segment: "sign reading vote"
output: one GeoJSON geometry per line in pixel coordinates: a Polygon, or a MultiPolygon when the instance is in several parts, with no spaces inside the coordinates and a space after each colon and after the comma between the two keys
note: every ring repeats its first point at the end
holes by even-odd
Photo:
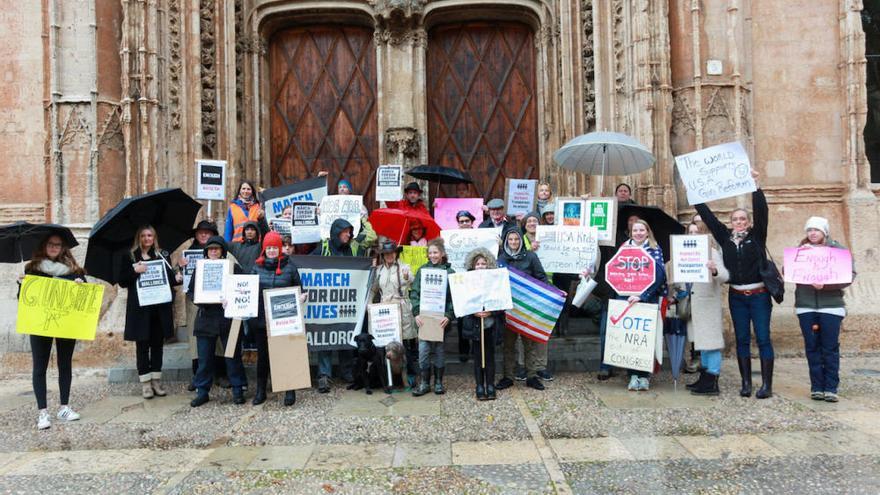
{"type": "Polygon", "coordinates": [[[22,281],[19,295],[16,328],[17,333],[81,340],[94,340],[97,327],[104,289],[102,285],[76,282],[55,278],[27,275],[22,281]]]}
{"type": "Polygon", "coordinates": [[[703,283],[710,281],[709,272],[707,265],[709,259],[709,237],[705,235],[670,235],[672,265],[673,269],[672,280],[677,283],[686,283],[690,282],[703,283]]]}
{"type": "Polygon", "coordinates": [[[598,233],[596,227],[576,226],[556,226],[538,225],[536,231],[536,238],[540,243],[536,253],[545,271],[553,273],[579,274],[587,269],[596,265],[599,256],[598,233]]]}
{"type": "Polygon", "coordinates": [[[786,282],[801,284],[847,284],[852,282],[852,259],[851,252],[845,249],[827,247],[823,246],[814,247],[808,246],[803,246],[796,248],[785,248],[784,253],[784,278],[786,282]]]}
{"type": "Polygon", "coordinates": [[[658,337],[658,332],[662,333],[662,323],[659,317],[659,307],[655,304],[637,303],[630,305],[624,300],[609,300],[603,363],[611,366],[649,372],[653,371],[655,355],[655,348],[658,337]]]}
{"type": "Polygon", "coordinates": [[[753,192],[757,189],[755,182],[751,175],[751,168],[748,154],[739,142],[732,142],[707,148],[683,155],[675,157],[676,165],[686,189],[689,204],[693,205],[753,192]]]}
{"type": "Polygon", "coordinates": [[[214,160],[196,160],[197,179],[196,184],[196,199],[215,200],[225,200],[225,175],[226,161],[214,160]]]}

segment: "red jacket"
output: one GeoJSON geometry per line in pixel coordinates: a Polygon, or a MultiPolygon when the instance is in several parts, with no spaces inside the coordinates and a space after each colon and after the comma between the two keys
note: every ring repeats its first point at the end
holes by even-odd
{"type": "Polygon", "coordinates": [[[405,199],[400,201],[389,201],[385,203],[388,208],[393,208],[397,209],[418,211],[422,212],[428,216],[430,216],[430,213],[425,204],[423,200],[419,199],[415,204],[411,204],[408,200],[405,199]]]}

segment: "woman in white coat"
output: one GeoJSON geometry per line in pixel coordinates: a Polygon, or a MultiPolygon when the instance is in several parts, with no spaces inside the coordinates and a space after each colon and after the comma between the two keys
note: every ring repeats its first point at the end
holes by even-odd
{"type": "MultiPolygon", "coordinates": [[[[721,285],[728,281],[729,273],[724,265],[721,251],[710,235],[710,259],[707,264],[711,278],[710,282],[688,284],[690,288],[691,316],[690,326],[693,336],[694,348],[700,352],[701,370],[697,381],[686,386],[695,395],[719,395],[718,379],[721,371],[722,351],[724,347],[722,307],[722,292],[721,285]]],[[[688,235],[709,234],[705,224],[700,222],[688,225],[688,235]]]]}

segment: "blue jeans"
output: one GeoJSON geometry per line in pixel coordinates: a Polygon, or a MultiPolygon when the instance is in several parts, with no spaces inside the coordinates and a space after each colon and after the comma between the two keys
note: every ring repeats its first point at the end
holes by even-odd
{"type": "Polygon", "coordinates": [[[717,376],[720,375],[722,359],[722,353],[720,348],[716,350],[700,350],[700,359],[702,367],[710,374],[717,376]]]}
{"type": "Polygon", "coordinates": [[[607,314],[607,300],[602,302],[602,307],[599,331],[600,342],[599,371],[610,371],[613,366],[604,363],[604,351],[606,336],[607,314]]]}
{"type": "MultiPolygon", "coordinates": [[[[336,351],[339,359],[340,374],[344,380],[348,380],[352,372],[354,356],[354,351],[342,350],[336,351]]],[[[329,350],[316,352],[318,364],[318,376],[332,377],[332,354],[334,351],[329,350]]]]}
{"type": "Polygon", "coordinates": [[[843,318],[839,316],[814,312],[810,312],[798,315],[805,344],[805,353],[807,358],[812,392],[828,392],[837,393],[839,381],[839,363],[840,359],[839,344],[839,336],[841,323],[843,318]],[[820,328],[816,334],[812,330],[813,324],[818,324],[820,328]]]}
{"type": "Polygon", "coordinates": [[[441,368],[445,367],[445,357],[444,342],[439,342],[419,341],[419,364],[421,371],[430,370],[432,362],[431,357],[433,354],[433,366],[436,367],[441,368]]]}
{"type": "MultiPolygon", "coordinates": [[[[217,339],[220,339],[224,348],[226,347],[228,336],[197,336],[198,368],[193,383],[200,393],[208,393],[213,383],[214,371],[214,359],[217,339]]],[[[239,341],[236,347],[235,353],[233,358],[225,358],[225,362],[228,379],[233,387],[240,388],[246,384],[245,373],[241,358],[241,343],[239,341]]]]}
{"type": "Polygon", "coordinates": [[[731,291],[729,295],[729,305],[734,327],[737,345],[737,357],[743,357],[750,356],[751,330],[753,325],[756,340],[758,345],[761,359],[773,359],[774,355],[770,334],[770,323],[772,308],[769,291],[751,295],[737,294],[731,291]]]}

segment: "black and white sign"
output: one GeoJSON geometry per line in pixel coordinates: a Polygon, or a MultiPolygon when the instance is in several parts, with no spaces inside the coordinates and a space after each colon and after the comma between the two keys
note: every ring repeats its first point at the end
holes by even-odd
{"type": "Polygon", "coordinates": [[[258,313],[258,305],[259,275],[227,275],[224,296],[226,303],[224,310],[224,317],[229,318],[244,319],[256,317],[258,313]]]}
{"type": "Polygon", "coordinates": [[[321,242],[321,234],[317,210],[317,203],[311,202],[293,202],[291,235],[292,244],[303,244],[321,242]]]}
{"type": "Polygon", "coordinates": [[[265,213],[267,221],[271,219],[282,215],[284,208],[291,205],[295,202],[312,202],[319,204],[323,198],[327,193],[327,184],[326,177],[319,177],[305,180],[291,184],[284,185],[264,190],[260,195],[265,213]]]}
{"type": "Polygon", "coordinates": [[[747,153],[739,142],[731,142],[707,148],[683,155],[675,157],[676,165],[687,192],[688,203],[693,205],[753,192],[757,189],[756,183],[752,177],[750,161],[747,153]]]}
{"type": "Polygon", "coordinates": [[[276,217],[269,220],[270,229],[278,233],[283,236],[290,236],[292,227],[291,226],[291,218],[280,217],[276,217]]]}
{"type": "Polygon", "coordinates": [[[195,304],[217,304],[221,303],[224,292],[225,279],[230,270],[229,260],[223,259],[216,260],[204,259],[196,261],[195,282],[195,290],[193,300],[195,304]]]}
{"type": "Polygon", "coordinates": [[[420,270],[420,287],[421,291],[420,298],[420,312],[445,313],[446,309],[446,298],[448,282],[448,273],[446,270],[430,268],[424,268],[420,270]]]}
{"type": "Polygon", "coordinates": [[[188,293],[191,278],[195,272],[197,260],[204,259],[204,251],[201,249],[191,249],[189,250],[183,250],[182,256],[188,260],[188,262],[183,271],[183,283],[184,291],[188,293]]]}
{"type": "Polygon", "coordinates": [[[507,207],[506,215],[513,216],[520,214],[526,214],[535,210],[535,205],[537,180],[529,179],[512,179],[508,178],[505,182],[505,203],[507,207]]]}
{"type": "Polygon", "coordinates": [[[360,230],[360,221],[362,213],[363,197],[359,195],[330,195],[324,197],[320,203],[319,218],[321,239],[328,239],[330,236],[330,232],[332,224],[336,219],[343,219],[349,222],[353,228],[352,238],[357,237],[360,230]]]}
{"type": "Polygon", "coordinates": [[[376,188],[375,201],[400,201],[403,197],[402,186],[403,176],[402,165],[382,165],[377,168],[376,177],[376,188]]]}
{"type": "Polygon", "coordinates": [[[147,267],[146,271],[139,275],[137,279],[136,286],[137,293],[140,306],[147,306],[167,303],[171,302],[172,298],[170,283],[168,278],[164,260],[156,260],[154,261],[146,261],[140,262],[147,267]]]}
{"type": "Polygon", "coordinates": [[[225,201],[226,161],[214,160],[196,160],[196,171],[197,175],[196,186],[196,199],[225,201]]]}
{"type": "Polygon", "coordinates": [[[300,298],[300,287],[287,287],[263,291],[267,328],[271,337],[290,335],[302,335],[305,331],[305,325],[303,319],[303,310],[300,298]]]}

